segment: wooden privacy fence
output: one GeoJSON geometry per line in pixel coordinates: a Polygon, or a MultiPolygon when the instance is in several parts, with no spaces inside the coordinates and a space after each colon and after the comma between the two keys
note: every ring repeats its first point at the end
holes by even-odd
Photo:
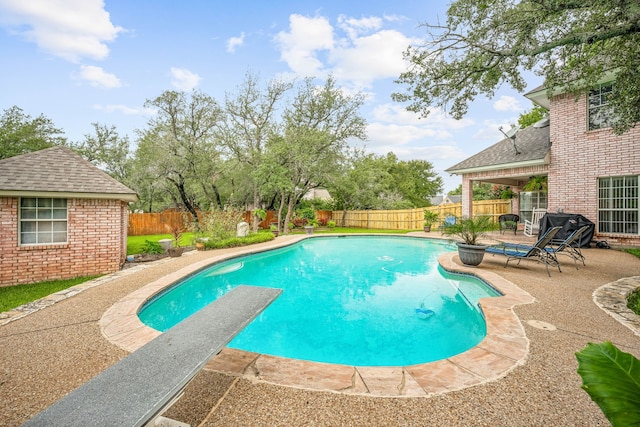
{"type": "MultiPolygon", "coordinates": [[[[438,228],[447,216],[462,217],[462,203],[456,203],[429,207],[403,210],[377,210],[347,211],[345,216],[343,211],[333,211],[332,218],[338,226],[374,229],[390,229],[405,230],[422,229],[424,224],[424,209],[438,213],[439,220],[432,225],[438,228]]],[[[487,200],[473,202],[473,216],[491,216],[497,222],[498,216],[507,213],[511,213],[511,200],[487,200]]]]}
{"type": "MultiPolygon", "coordinates": [[[[423,228],[424,209],[436,212],[440,220],[432,225],[437,227],[443,222],[445,217],[451,215],[461,218],[462,214],[462,203],[403,210],[376,210],[346,211],[346,217],[342,211],[320,211],[316,212],[317,217],[323,225],[329,220],[333,220],[338,226],[371,229],[413,230],[423,228]]],[[[141,235],[166,234],[174,227],[183,227],[185,223],[185,218],[190,219],[191,215],[184,212],[167,211],[160,213],[133,213],[129,215],[128,234],[132,236],[141,235]]],[[[502,214],[511,213],[511,200],[487,200],[473,202],[473,216],[489,215],[497,221],[497,217],[502,214]]],[[[260,228],[269,228],[270,223],[277,221],[277,211],[267,211],[267,216],[260,224],[260,228]]],[[[251,211],[246,211],[243,216],[244,220],[251,223],[251,211]]]]}

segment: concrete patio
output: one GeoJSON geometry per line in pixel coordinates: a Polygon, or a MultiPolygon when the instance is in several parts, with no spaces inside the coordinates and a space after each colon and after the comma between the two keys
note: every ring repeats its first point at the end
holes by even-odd
{"type": "MultiPolygon", "coordinates": [[[[481,265],[470,272],[481,276],[502,277],[533,297],[534,302],[508,307],[517,315],[514,329],[523,330],[524,354],[512,358],[517,362],[498,376],[483,373],[485,366],[480,358],[466,369],[479,379],[472,386],[415,395],[398,393],[398,397],[381,397],[376,394],[376,376],[382,382],[390,379],[373,372],[369,381],[353,369],[344,373],[337,365],[323,370],[345,377],[349,383],[360,387],[358,392],[343,390],[321,391],[313,382],[315,374],[297,377],[296,383],[285,386],[265,382],[269,370],[248,360],[234,369],[220,367],[226,352],[211,362],[209,368],[202,371],[188,388],[186,395],[165,415],[194,426],[301,425],[410,425],[465,426],[608,425],[598,406],[580,388],[581,382],[574,353],[590,342],[611,341],[622,350],[640,357],[640,340],[632,325],[626,326],[599,306],[615,306],[617,297],[600,293],[597,305],[592,294],[600,287],[627,277],[640,276],[640,259],[616,250],[584,249],[587,266],[576,270],[569,258],[563,256],[562,273],[552,269],[550,279],[543,265],[531,262],[504,268],[504,257],[487,255],[481,265]]],[[[127,351],[104,336],[100,321],[111,308],[155,281],[175,280],[178,270],[199,267],[240,251],[262,249],[296,240],[296,236],[283,236],[272,242],[248,249],[194,252],[121,271],[116,274],[59,294],[33,305],[33,310],[16,311],[0,317],[0,391],[3,397],[0,404],[0,425],[17,426],[126,355],[127,351]]],[[[407,379],[410,368],[401,369],[397,377],[391,376],[391,387],[399,390],[407,386],[393,378],[407,379]]],[[[640,282],[638,277],[617,283],[622,292],[640,282]]],[[[496,234],[491,238],[513,241],[515,236],[496,234]]],[[[433,378],[448,378],[434,366],[433,378]]],[[[518,235],[514,239],[530,243],[536,240],[518,235]]],[[[414,235],[440,238],[439,233],[421,233],[414,235]]],[[[457,269],[457,256],[453,255],[448,260],[457,269]]],[[[428,363],[421,375],[430,377],[428,363]]]]}

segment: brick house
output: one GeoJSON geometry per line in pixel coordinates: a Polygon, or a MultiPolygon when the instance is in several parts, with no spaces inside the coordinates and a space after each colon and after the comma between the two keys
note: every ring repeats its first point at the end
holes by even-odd
{"type": "Polygon", "coordinates": [[[521,196],[514,199],[513,211],[526,219],[532,206],[546,208],[548,212],[561,212],[581,214],[596,224],[595,237],[625,244],[640,245],[640,195],[639,186],[640,164],[640,127],[636,127],[622,135],[615,135],[609,126],[612,116],[607,104],[607,98],[612,86],[609,82],[591,90],[588,96],[582,96],[576,100],[572,95],[559,93],[548,99],[545,88],[539,87],[526,94],[527,98],[549,110],[549,118],[517,133],[513,139],[507,138],[447,169],[449,173],[462,175],[463,216],[472,213],[472,183],[478,182],[508,185],[521,196]],[[525,198],[521,188],[532,176],[547,176],[548,187],[546,194],[534,194],[533,200],[525,198]]]}
{"type": "Polygon", "coordinates": [[[0,160],[0,286],[4,286],[109,273],[120,269],[126,258],[126,244],[128,217],[128,203],[138,200],[136,193],[91,164],[66,147],[55,147],[0,160]]]}

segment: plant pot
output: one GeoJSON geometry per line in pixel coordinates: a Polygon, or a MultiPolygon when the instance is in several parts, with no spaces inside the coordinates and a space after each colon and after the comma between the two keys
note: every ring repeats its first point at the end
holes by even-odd
{"type": "Polygon", "coordinates": [[[424,231],[426,232],[430,232],[431,228],[431,226],[424,226],[424,231]]]}
{"type": "Polygon", "coordinates": [[[204,250],[205,246],[205,243],[203,242],[196,242],[195,246],[196,248],[196,250],[200,251],[204,250]]]}
{"type": "Polygon", "coordinates": [[[172,247],[168,249],[168,253],[170,257],[179,257],[182,255],[184,248],[180,247],[172,247]]]}
{"type": "Polygon", "coordinates": [[[470,245],[462,243],[457,243],[458,250],[458,254],[461,262],[466,265],[471,266],[477,266],[482,262],[487,246],[483,245],[470,245]]]}
{"type": "Polygon", "coordinates": [[[306,226],[304,227],[306,234],[313,234],[314,227],[312,226],[306,226]]]}
{"type": "Polygon", "coordinates": [[[277,236],[278,238],[279,232],[278,230],[272,230],[272,232],[276,238],[277,236]]]}
{"type": "Polygon", "coordinates": [[[171,239],[162,239],[158,241],[158,242],[163,249],[163,250],[168,251],[173,245],[173,240],[171,239]]]}

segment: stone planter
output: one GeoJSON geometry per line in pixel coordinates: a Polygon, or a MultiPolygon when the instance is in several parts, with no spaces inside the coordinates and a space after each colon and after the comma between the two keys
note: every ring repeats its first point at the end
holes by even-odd
{"type": "Polygon", "coordinates": [[[431,228],[431,226],[426,226],[425,224],[424,229],[425,232],[430,232],[431,228]]]}
{"type": "Polygon", "coordinates": [[[459,257],[461,262],[466,265],[471,266],[477,266],[482,262],[487,246],[481,245],[470,245],[462,243],[457,243],[459,257]]]}
{"type": "Polygon", "coordinates": [[[314,227],[312,226],[306,226],[304,227],[306,234],[313,234],[314,227]]]}
{"type": "Polygon", "coordinates": [[[180,247],[172,247],[168,249],[168,253],[170,257],[179,257],[182,255],[184,248],[180,247]]]}
{"type": "Polygon", "coordinates": [[[158,242],[165,252],[169,250],[173,245],[173,240],[171,239],[162,239],[158,241],[158,242]]]}

